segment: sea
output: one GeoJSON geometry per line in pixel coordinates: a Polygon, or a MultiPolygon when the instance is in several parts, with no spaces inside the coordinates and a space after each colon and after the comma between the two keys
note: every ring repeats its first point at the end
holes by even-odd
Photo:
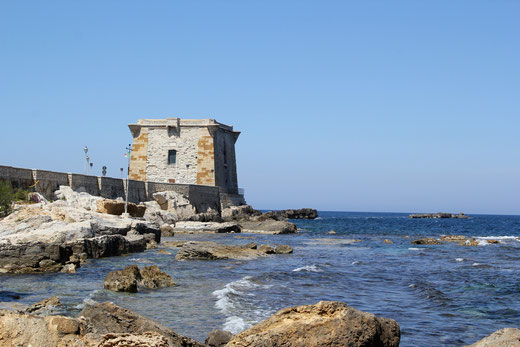
{"type": "Polygon", "coordinates": [[[180,234],[162,240],[208,240],[228,244],[243,244],[251,242],[273,245],[286,244],[294,248],[294,254],[272,255],[255,260],[179,261],[173,259],[179,248],[157,248],[124,256],[90,260],[73,274],[0,275],[0,308],[15,308],[34,303],[44,298],[57,295],[65,306],[57,313],[76,316],[87,303],[110,301],[158,321],[179,333],[203,341],[212,329],[222,329],[237,333],[268,317],[284,307],[313,304],[323,300],[342,301],[357,309],[397,320],[401,329],[401,346],[463,346],[474,342],[501,328],[520,327],[520,216],[472,215],[470,219],[410,219],[406,213],[319,212],[319,218],[314,220],[292,220],[299,229],[296,235],[231,234],[180,234]],[[132,264],[143,266],[156,265],[174,278],[178,286],[152,290],[144,289],[135,294],[111,292],[103,289],[103,280],[108,272],[132,264]],[[443,235],[463,235],[478,239],[478,246],[460,246],[455,243],[436,245],[414,245],[411,241],[425,237],[438,238],[443,235]],[[498,240],[500,244],[489,244],[488,239],[498,240]],[[171,254],[158,253],[162,249],[171,254]]]}

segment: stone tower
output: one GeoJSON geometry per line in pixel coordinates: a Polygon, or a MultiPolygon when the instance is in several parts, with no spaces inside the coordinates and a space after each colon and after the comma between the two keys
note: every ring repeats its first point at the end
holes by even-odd
{"type": "Polygon", "coordinates": [[[208,185],[222,187],[228,194],[238,194],[238,189],[235,150],[235,143],[239,136],[240,132],[234,131],[232,126],[224,125],[212,119],[193,120],[189,119],[169,118],[165,119],[139,119],[137,124],[128,124],[133,137],[133,150],[131,155],[129,175],[130,179],[155,182],[208,185]]]}

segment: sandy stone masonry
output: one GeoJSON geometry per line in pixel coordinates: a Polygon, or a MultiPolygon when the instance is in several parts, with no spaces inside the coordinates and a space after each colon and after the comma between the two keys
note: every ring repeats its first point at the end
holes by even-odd
{"type": "Polygon", "coordinates": [[[234,131],[233,127],[218,122],[213,119],[194,120],[175,118],[167,118],[165,119],[139,119],[137,124],[130,124],[129,127],[134,138],[133,150],[130,164],[130,178],[136,180],[169,183],[194,184],[216,186],[231,194],[238,194],[238,188],[236,167],[235,144],[240,132],[234,131]],[[176,162],[170,162],[173,156],[176,162]]]}

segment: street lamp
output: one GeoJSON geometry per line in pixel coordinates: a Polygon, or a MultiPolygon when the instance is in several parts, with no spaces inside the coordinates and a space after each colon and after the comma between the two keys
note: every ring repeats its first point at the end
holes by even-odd
{"type": "Polygon", "coordinates": [[[127,152],[126,155],[128,159],[128,170],[126,182],[126,192],[125,207],[125,211],[124,215],[125,217],[129,217],[128,212],[128,204],[129,184],[129,170],[131,154],[132,149],[132,145],[130,143],[126,148],[127,152]]]}
{"type": "Polygon", "coordinates": [[[86,145],[84,148],[85,157],[86,161],[85,170],[85,174],[89,173],[88,172],[89,162],[90,159],[88,155],[87,156],[88,151],[88,147],[86,145]]]}

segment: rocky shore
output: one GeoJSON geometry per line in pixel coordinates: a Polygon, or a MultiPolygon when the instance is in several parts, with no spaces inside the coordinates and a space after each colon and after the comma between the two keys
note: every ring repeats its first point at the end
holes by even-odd
{"type": "Polygon", "coordinates": [[[109,302],[87,305],[75,318],[56,315],[37,314],[52,305],[59,305],[57,298],[40,303],[39,306],[17,311],[0,310],[0,346],[31,346],[35,347],[76,346],[90,346],[107,347],[112,346],[159,347],[176,346],[188,347],[217,346],[366,346],[398,347],[400,339],[400,328],[395,320],[379,317],[369,313],[359,311],[341,302],[325,301],[312,305],[292,307],[281,310],[266,320],[235,336],[229,333],[214,330],[203,343],[181,335],[157,322],[109,302]]]}

